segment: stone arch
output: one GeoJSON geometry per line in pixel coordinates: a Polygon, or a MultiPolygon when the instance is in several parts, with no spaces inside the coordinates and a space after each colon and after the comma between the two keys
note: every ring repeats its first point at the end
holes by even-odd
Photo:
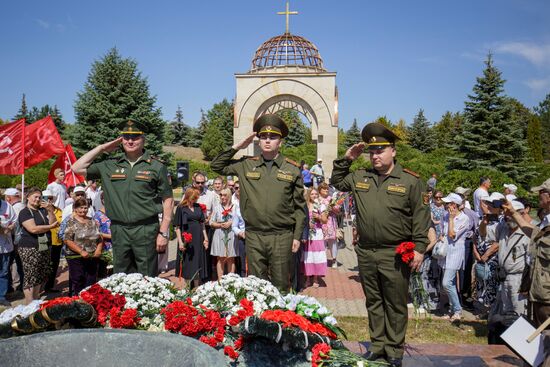
{"type": "MultiPolygon", "coordinates": [[[[317,145],[317,157],[323,159],[325,172],[330,174],[332,167],[332,161],[337,157],[338,137],[338,97],[335,82],[336,73],[324,72],[317,73],[277,70],[273,72],[236,74],[237,84],[237,93],[235,101],[234,141],[238,142],[250,135],[254,121],[263,114],[268,112],[272,113],[282,109],[293,109],[303,114],[309,121],[311,125],[312,141],[317,145]]],[[[240,151],[237,155],[258,155],[257,145],[251,145],[246,150],[240,151]]]]}

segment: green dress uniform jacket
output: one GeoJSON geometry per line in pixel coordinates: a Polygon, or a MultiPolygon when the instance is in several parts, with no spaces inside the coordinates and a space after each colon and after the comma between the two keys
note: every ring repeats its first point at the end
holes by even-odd
{"type": "Polygon", "coordinates": [[[294,239],[300,240],[305,223],[305,202],[302,178],[299,168],[280,153],[273,162],[273,166],[269,172],[262,155],[258,157],[245,157],[238,160],[231,160],[238,151],[234,149],[228,149],[216,157],[211,163],[211,168],[216,172],[222,175],[235,175],[239,177],[241,195],[240,200],[241,213],[246,225],[246,231],[262,233],[279,233],[292,230],[294,239]]]}
{"type": "Polygon", "coordinates": [[[151,157],[146,150],[142,157],[132,166],[123,154],[122,157],[110,159],[90,165],[86,172],[87,179],[101,179],[105,202],[106,216],[113,221],[129,224],[144,221],[156,216],[163,211],[162,204],[162,198],[172,197],[172,190],[168,180],[168,172],[166,166],[158,160],[151,157]]]}
{"type": "Polygon", "coordinates": [[[427,234],[430,226],[431,217],[428,197],[425,191],[423,182],[412,172],[402,168],[397,162],[391,173],[381,183],[377,173],[373,170],[360,169],[353,173],[348,172],[352,162],[344,158],[335,161],[331,180],[331,184],[338,190],[347,192],[352,191],[355,200],[357,211],[357,228],[359,236],[359,246],[367,248],[388,247],[397,247],[401,242],[410,241],[416,244],[415,250],[423,254],[428,244],[427,234]]]}
{"type": "Polygon", "coordinates": [[[162,199],[172,197],[172,190],[169,184],[167,168],[163,163],[151,157],[146,150],[142,157],[132,166],[125,156],[115,158],[92,164],[87,170],[87,179],[101,179],[104,194],[106,214],[112,221],[111,226],[113,249],[113,259],[114,273],[122,272],[129,273],[138,272],[145,275],[158,276],[158,254],[156,250],[156,240],[159,228],[158,214],[163,212],[162,199]]]}
{"type": "Polygon", "coordinates": [[[246,253],[248,260],[250,274],[269,280],[283,292],[288,292],[290,285],[293,240],[300,240],[305,223],[305,203],[303,185],[301,173],[297,165],[280,154],[272,162],[270,170],[262,156],[258,157],[244,158],[232,162],[232,157],[237,151],[231,148],[222,153],[211,162],[211,169],[223,175],[235,175],[239,177],[241,194],[240,199],[240,205],[241,213],[246,225],[246,253]]]}

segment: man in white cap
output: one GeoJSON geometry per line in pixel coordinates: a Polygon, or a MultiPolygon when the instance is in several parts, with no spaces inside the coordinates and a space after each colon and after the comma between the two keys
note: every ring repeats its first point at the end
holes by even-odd
{"type": "Polygon", "coordinates": [[[314,188],[317,188],[320,183],[324,182],[324,175],[325,177],[324,171],[322,165],[322,160],[320,157],[318,160],[317,158],[317,163],[311,167],[310,172],[313,177],[313,182],[314,188]]]}
{"type": "Polygon", "coordinates": [[[450,308],[450,313],[449,318],[451,322],[460,321],[462,317],[462,308],[459,295],[457,291],[457,273],[464,269],[465,245],[466,238],[469,234],[470,222],[469,218],[465,215],[461,209],[463,202],[462,198],[458,194],[452,193],[441,199],[446,204],[447,214],[444,220],[444,233],[447,237],[448,243],[447,254],[445,258],[439,259],[439,264],[444,270],[444,274],[442,284],[442,288],[449,298],[450,308]]]}
{"type": "Polygon", "coordinates": [[[518,189],[516,185],[512,184],[505,184],[503,185],[504,189],[504,195],[515,195],[518,189]]]}
{"type": "MultiPolygon", "coordinates": [[[[496,230],[496,235],[499,245],[498,254],[499,272],[498,276],[501,283],[497,301],[502,302],[502,306],[503,313],[514,311],[519,315],[526,314],[526,308],[527,298],[519,293],[523,271],[527,262],[527,255],[530,239],[519,227],[513,219],[509,212],[505,212],[504,220],[499,223],[496,230]]],[[[523,216],[525,208],[521,202],[514,200],[510,202],[514,210],[523,216]]]]}
{"type": "Polygon", "coordinates": [[[7,188],[4,193],[6,202],[8,202],[12,207],[16,214],[17,216],[19,213],[25,206],[21,201],[21,193],[18,189],[14,188],[7,188]]]}

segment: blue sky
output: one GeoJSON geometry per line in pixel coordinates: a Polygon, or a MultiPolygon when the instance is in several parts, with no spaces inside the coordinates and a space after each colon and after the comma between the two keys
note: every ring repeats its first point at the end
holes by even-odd
{"type": "MultiPolygon", "coordinates": [[[[21,95],[25,92],[29,106],[58,105],[66,121],[74,121],[73,105],[78,91],[82,90],[92,63],[116,45],[122,55],[136,60],[167,120],[173,118],[178,105],[182,107],[186,122],[195,126],[200,117],[200,108],[207,109],[223,98],[233,99],[235,92],[234,73],[247,72],[255,49],[267,39],[284,32],[284,17],[275,14],[285,8],[284,0],[215,0],[187,1],[181,0],[135,1],[5,1],[0,7],[0,43],[2,50],[0,61],[0,118],[12,118],[20,107],[21,95]]],[[[292,33],[306,37],[318,47],[327,69],[338,73],[340,127],[348,128],[355,117],[361,125],[383,114],[393,121],[403,118],[408,124],[421,107],[430,121],[437,121],[445,111],[460,111],[478,76],[482,73],[484,60],[489,50],[494,53],[495,65],[504,73],[506,93],[530,107],[537,105],[550,91],[550,2],[546,0],[481,0],[441,1],[293,0],[289,6],[301,14],[291,17],[290,29],[292,33]]]]}

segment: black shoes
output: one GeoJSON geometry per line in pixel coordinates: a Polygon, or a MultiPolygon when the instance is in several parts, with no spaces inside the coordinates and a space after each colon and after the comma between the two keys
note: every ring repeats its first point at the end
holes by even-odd
{"type": "Polygon", "coordinates": [[[363,355],[363,359],[364,358],[369,361],[376,361],[376,360],[384,358],[384,354],[380,354],[374,353],[370,351],[367,351],[367,353],[363,355]]]}
{"type": "Polygon", "coordinates": [[[402,358],[396,358],[388,357],[387,359],[387,363],[388,361],[390,367],[402,367],[402,358]]]}

